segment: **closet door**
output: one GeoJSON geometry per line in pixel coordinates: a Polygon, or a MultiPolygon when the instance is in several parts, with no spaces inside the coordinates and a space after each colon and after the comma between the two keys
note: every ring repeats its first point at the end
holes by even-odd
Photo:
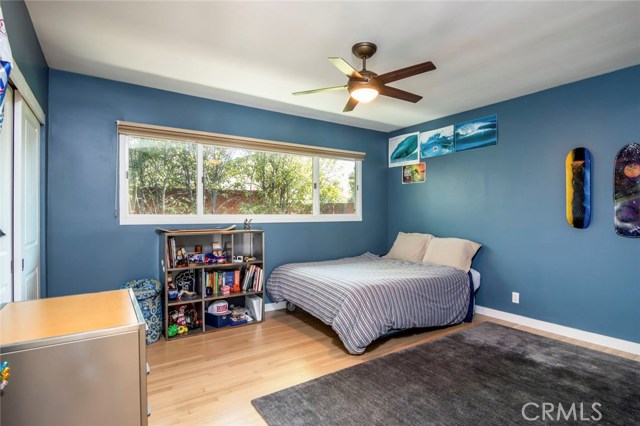
{"type": "Polygon", "coordinates": [[[39,207],[40,188],[39,169],[40,123],[22,97],[19,92],[15,92],[15,107],[14,180],[14,204],[15,208],[14,219],[15,238],[14,255],[14,301],[34,299],[39,297],[40,277],[40,216],[39,207]]]}
{"type": "Polygon", "coordinates": [[[13,228],[13,128],[13,89],[9,86],[5,95],[4,111],[5,111],[3,127],[0,133],[0,303],[6,303],[12,301],[12,271],[11,262],[12,258],[13,228]]]}

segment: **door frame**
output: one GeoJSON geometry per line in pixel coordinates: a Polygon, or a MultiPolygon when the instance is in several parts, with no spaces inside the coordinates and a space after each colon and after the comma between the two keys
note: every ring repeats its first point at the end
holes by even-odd
{"type": "MultiPolygon", "coordinates": [[[[39,252],[43,253],[43,245],[46,221],[43,226],[41,219],[43,207],[42,201],[42,191],[46,188],[46,184],[42,180],[42,166],[41,155],[43,131],[46,120],[46,116],[35,95],[29,86],[24,76],[15,62],[13,62],[9,77],[9,81],[13,89],[13,132],[12,155],[13,160],[12,183],[13,194],[11,198],[12,202],[12,241],[11,245],[12,269],[12,301],[22,300],[21,288],[22,272],[22,254],[20,244],[22,237],[22,230],[18,228],[20,221],[16,212],[19,204],[18,191],[22,184],[22,159],[21,154],[22,140],[16,136],[20,135],[17,128],[22,126],[22,108],[17,108],[17,103],[22,102],[29,108],[40,124],[40,129],[38,133],[38,150],[37,163],[39,192],[38,197],[38,235],[40,247],[39,252]],[[17,149],[20,156],[16,157],[17,149]]],[[[38,262],[38,285],[36,290],[38,299],[42,294],[41,290],[42,284],[42,266],[46,259],[39,255],[38,262]]]]}
{"type": "Polygon", "coordinates": [[[41,209],[40,202],[41,188],[40,175],[41,171],[40,150],[42,125],[37,118],[19,91],[15,89],[13,115],[14,119],[13,134],[13,233],[13,301],[19,301],[26,300],[23,291],[23,282],[25,275],[25,262],[25,254],[24,250],[26,230],[25,223],[26,212],[25,207],[25,188],[23,187],[25,180],[24,172],[25,156],[23,151],[24,137],[23,123],[34,118],[39,127],[37,127],[36,153],[34,157],[35,182],[37,187],[35,225],[37,229],[37,252],[35,264],[36,278],[35,299],[40,298],[41,277],[40,273],[41,267],[41,241],[42,243],[40,216],[41,209]],[[24,117],[28,113],[32,118],[24,117]]]}
{"type": "Polygon", "coordinates": [[[0,241],[0,248],[4,246],[4,255],[7,258],[0,265],[0,269],[5,276],[0,276],[0,293],[3,289],[5,283],[7,292],[0,297],[0,304],[14,300],[13,262],[14,240],[14,229],[13,218],[14,210],[13,205],[14,193],[13,156],[14,134],[13,125],[14,91],[11,85],[8,85],[5,90],[5,114],[3,127],[0,136],[0,174],[1,172],[0,180],[2,195],[0,201],[0,209],[4,209],[0,214],[3,219],[0,226],[5,234],[0,241]],[[10,114],[6,113],[10,110],[10,114]]]}

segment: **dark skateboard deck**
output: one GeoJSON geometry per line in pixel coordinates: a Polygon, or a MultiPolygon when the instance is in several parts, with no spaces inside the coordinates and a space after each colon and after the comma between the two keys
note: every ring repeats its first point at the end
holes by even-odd
{"type": "Polygon", "coordinates": [[[590,197],[591,187],[591,155],[588,149],[580,147],[576,148],[569,152],[566,158],[566,217],[570,226],[581,229],[589,227],[591,216],[591,201],[590,197]]]}

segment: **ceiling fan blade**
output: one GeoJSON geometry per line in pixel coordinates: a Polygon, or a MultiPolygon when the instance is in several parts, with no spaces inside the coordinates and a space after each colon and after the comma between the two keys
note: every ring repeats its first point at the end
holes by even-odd
{"type": "Polygon", "coordinates": [[[294,92],[293,95],[303,95],[317,93],[333,91],[338,90],[345,89],[348,87],[345,85],[343,86],[339,86],[323,88],[310,90],[306,91],[294,92]]]}
{"type": "Polygon", "coordinates": [[[382,86],[378,94],[399,99],[410,102],[416,103],[422,99],[422,96],[391,87],[387,86],[382,86]]]}
{"type": "Polygon", "coordinates": [[[347,76],[351,78],[358,78],[363,79],[363,76],[348,63],[343,59],[339,57],[328,57],[329,61],[335,66],[343,73],[347,76]]]}
{"type": "Polygon", "coordinates": [[[348,112],[353,111],[353,110],[356,106],[358,104],[358,100],[354,99],[353,97],[349,97],[349,99],[345,106],[343,110],[343,112],[348,112]]]}
{"type": "Polygon", "coordinates": [[[426,72],[431,71],[436,69],[435,65],[430,61],[423,63],[401,69],[389,72],[378,76],[378,79],[384,84],[402,79],[416,75],[426,72]]]}

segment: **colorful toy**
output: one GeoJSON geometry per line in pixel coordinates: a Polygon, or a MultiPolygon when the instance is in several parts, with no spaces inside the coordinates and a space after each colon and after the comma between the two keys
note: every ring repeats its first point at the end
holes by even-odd
{"type": "Polygon", "coordinates": [[[186,267],[188,264],[187,252],[185,248],[181,248],[177,251],[176,256],[175,263],[175,267],[186,267]]]}
{"type": "Polygon", "coordinates": [[[9,384],[8,380],[10,376],[10,369],[8,361],[3,361],[0,365],[0,391],[1,391],[9,384]]]}
{"type": "Polygon", "coordinates": [[[167,331],[168,337],[173,337],[178,334],[179,330],[179,326],[175,324],[170,324],[167,331]]]}
{"type": "MultiPolygon", "coordinates": [[[[192,329],[199,328],[202,324],[197,311],[191,303],[175,306],[169,313],[169,326],[174,325],[178,327],[184,326],[188,329],[192,329]]],[[[178,334],[180,334],[179,329],[178,330],[178,334]]],[[[169,330],[166,331],[169,333],[169,330]]]]}
{"type": "Polygon", "coordinates": [[[187,334],[189,330],[186,326],[179,326],[178,329],[178,333],[179,335],[183,334],[187,334]]]}

